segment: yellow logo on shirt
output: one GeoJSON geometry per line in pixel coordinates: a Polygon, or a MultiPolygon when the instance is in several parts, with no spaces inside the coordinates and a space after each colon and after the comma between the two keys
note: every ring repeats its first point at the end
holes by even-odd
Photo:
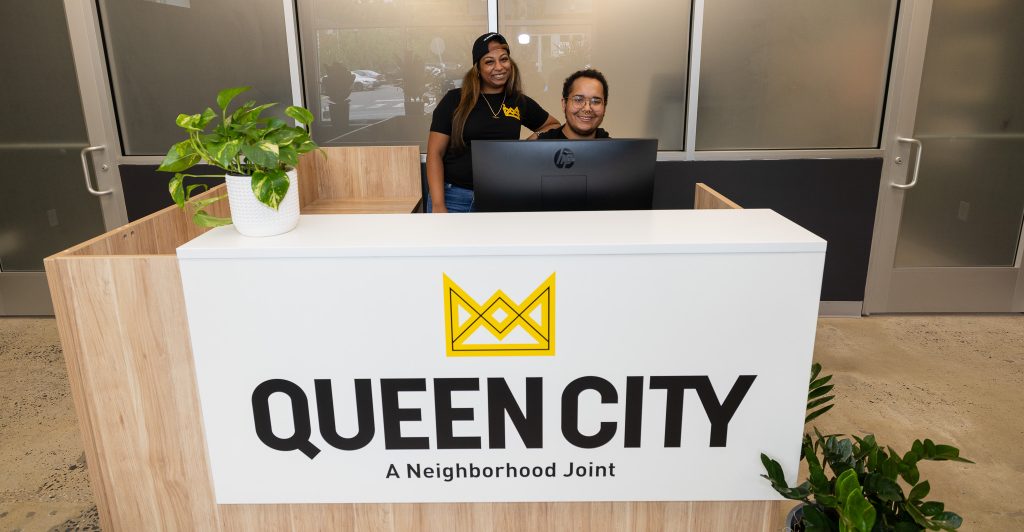
{"type": "Polygon", "coordinates": [[[520,111],[518,107],[509,107],[502,103],[502,110],[507,118],[508,117],[514,118],[521,121],[520,111]]]}

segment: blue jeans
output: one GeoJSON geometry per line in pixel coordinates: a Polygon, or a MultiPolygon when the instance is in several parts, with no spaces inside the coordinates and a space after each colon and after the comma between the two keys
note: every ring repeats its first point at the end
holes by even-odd
{"type": "MultiPolygon", "coordinates": [[[[449,183],[444,183],[444,197],[447,210],[451,213],[463,213],[474,212],[474,195],[473,190],[453,185],[449,183]]],[[[432,212],[432,202],[428,191],[425,203],[425,212],[429,213],[432,212]]]]}

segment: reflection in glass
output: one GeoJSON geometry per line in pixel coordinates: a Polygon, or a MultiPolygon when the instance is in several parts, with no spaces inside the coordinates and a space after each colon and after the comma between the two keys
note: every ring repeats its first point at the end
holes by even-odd
{"type": "Polygon", "coordinates": [[[283,117],[283,109],[293,101],[291,88],[282,0],[234,0],[167,2],[99,0],[114,87],[115,102],[126,155],[162,155],[181,138],[181,130],[174,124],[178,113],[198,113],[208,106],[215,106],[215,96],[221,89],[246,85],[254,87],[246,96],[260,102],[279,102],[278,108],[266,114],[283,117]]]}
{"type": "Polygon", "coordinates": [[[696,148],[700,150],[854,148],[876,148],[882,119],[891,43],[894,32],[897,0],[780,0],[769,2],[752,2],[748,0],[713,0],[705,3],[697,118],[696,148]]]}
{"type": "Polygon", "coordinates": [[[512,53],[522,72],[525,92],[560,121],[564,121],[561,100],[563,80],[574,71],[588,67],[596,68],[604,73],[609,83],[609,94],[606,117],[602,125],[614,137],[643,137],[659,139],[659,149],[668,150],[682,149],[684,132],[689,32],[690,2],[669,2],[662,0],[639,0],[628,2],[617,0],[498,0],[499,30],[508,39],[512,53]]]}
{"type": "Polygon", "coordinates": [[[994,0],[981,4],[967,0],[950,0],[933,4],[915,123],[915,135],[924,145],[918,184],[905,193],[895,261],[896,267],[1012,266],[1015,262],[1024,214],[1024,106],[1020,104],[1024,88],[1024,64],[1019,57],[1024,45],[1024,4],[1013,0],[994,0]]]}
{"type": "Polygon", "coordinates": [[[0,20],[4,24],[0,36],[0,49],[14,52],[5,54],[0,71],[0,148],[0,271],[43,271],[43,258],[103,232],[104,227],[99,200],[86,192],[79,151],[89,144],[63,3],[57,0],[27,2],[0,2],[0,20]]]}
{"type": "Polygon", "coordinates": [[[472,42],[487,29],[486,0],[396,0],[379,2],[299,0],[298,4],[303,67],[307,102],[318,119],[313,128],[313,139],[322,146],[418,144],[424,150],[432,111],[446,91],[460,86],[463,75],[470,68],[472,42]]]}

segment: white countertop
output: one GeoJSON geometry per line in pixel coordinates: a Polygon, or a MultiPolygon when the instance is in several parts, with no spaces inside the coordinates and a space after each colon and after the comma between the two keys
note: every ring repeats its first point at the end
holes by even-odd
{"type": "Polygon", "coordinates": [[[297,229],[281,235],[259,238],[243,237],[231,226],[216,228],[177,248],[180,259],[240,258],[308,258],[325,257],[554,255],[605,254],[825,252],[826,241],[769,209],[722,209],[580,212],[493,213],[430,215],[423,214],[302,215],[297,229]]]}

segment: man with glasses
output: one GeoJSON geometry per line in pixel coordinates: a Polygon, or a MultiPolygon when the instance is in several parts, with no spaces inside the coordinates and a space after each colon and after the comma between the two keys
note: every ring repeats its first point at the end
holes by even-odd
{"type": "Polygon", "coordinates": [[[547,139],[584,139],[609,138],[608,132],[599,127],[604,118],[608,94],[608,84],[602,73],[593,69],[584,69],[571,74],[564,82],[562,92],[562,105],[566,121],[562,127],[549,130],[535,135],[530,138],[547,139]]]}

